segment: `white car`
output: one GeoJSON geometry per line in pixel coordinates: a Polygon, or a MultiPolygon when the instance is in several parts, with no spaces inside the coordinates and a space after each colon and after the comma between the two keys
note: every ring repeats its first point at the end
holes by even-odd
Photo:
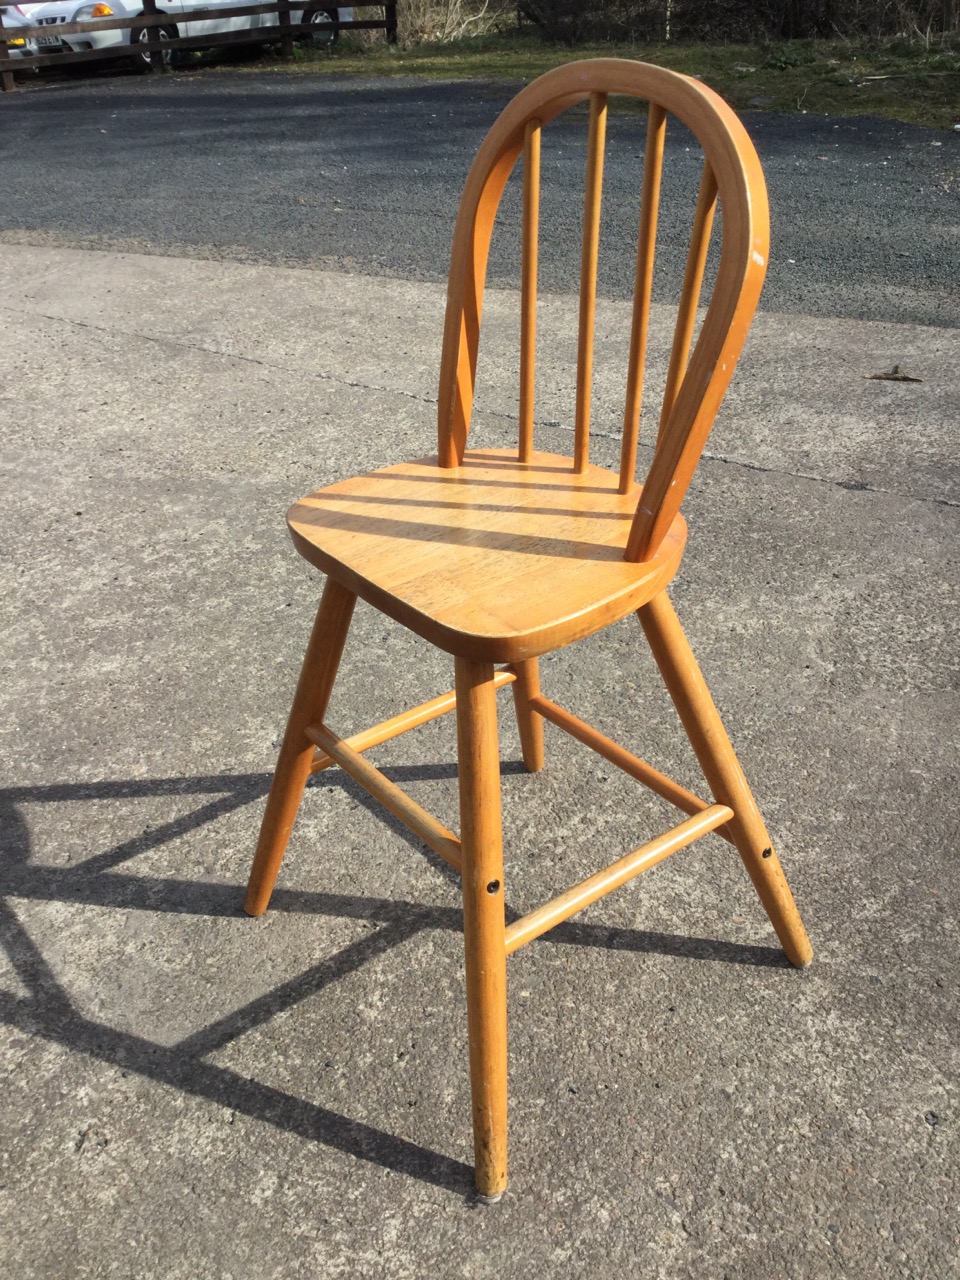
{"type": "MultiPolygon", "coordinates": [[[[96,49],[106,50],[147,40],[151,28],[95,31],[59,35],[57,28],[68,23],[99,19],[128,18],[139,16],[144,10],[138,0],[51,0],[45,3],[20,0],[19,11],[24,21],[45,27],[49,32],[29,42],[37,53],[62,51],[73,52],[96,49]]],[[[151,30],[158,31],[161,42],[176,37],[213,36],[230,31],[276,27],[278,23],[277,13],[255,14],[225,18],[209,17],[196,20],[190,18],[191,11],[235,8],[243,0],[156,0],[157,12],[169,17],[169,23],[151,30]]],[[[300,7],[291,9],[291,21],[310,22],[315,27],[311,37],[318,43],[332,44],[338,37],[340,23],[352,20],[353,9],[314,7],[310,0],[300,0],[300,7]]],[[[140,55],[144,65],[149,65],[149,54],[140,55]]]]}
{"type": "Polygon", "coordinates": [[[7,45],[7,56],[13,58],[24,58],[29,57],[38,52],[35,40],[26,39],[19,35],[17,28],[31,25],[32,21],[17,4],[0,4],[0,12],[3,24],[3,37],[7,45]]]}

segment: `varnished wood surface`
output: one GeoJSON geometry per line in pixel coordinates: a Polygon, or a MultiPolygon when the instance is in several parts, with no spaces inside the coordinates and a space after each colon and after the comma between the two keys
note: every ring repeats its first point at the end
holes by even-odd
{"type": "MultiPolygon", "coordinates": [[[[713,91],[689,77],[646,64],[620,59],[586,59],[552,70],[522,90],[503,111],[484,140],[471,167],[458,214],[451,258],[438,403],[438,454],[441,466],[455,468],[464,456],[472,414],[484,288],[491,233],[505,185],[524,144],[528,122],[535,119],[543,127],[568,107],[588,99],[592,105],[587,154],[591,153],[600,103],[609,95],[621,94],[646,99],[682,121],[699,141],[722,209],[722,238],[718,271],[704,321],[687,363],[683,333],[679,337],[677,365],[683,374],[671,392],[670,407],[627,543],[626,558],[639,561],[655,558],[662,540],[669,535],[746,338],[765,275],[769,243],[769,220],[766,190],[756,151],[737,115],[713,91]]],[[[694,265],[701,250],[699,228],[707,229],[707,204],[702,201],[693,236],[694,265]]],[[[577,424],[582,427],[590,390],[578,376],[577,424]]],[[[587,182],[586,209],[599,208],[599,190],[591,168],[587,182]]],[[[582,322],[578,368],[581,373],[589,351],[582,322]]],[[[585,432],[578,433],[576,460],[583,461],[587,445],[585,432]]]]}
{"type": "Polygon", "coordinates": [[[726,823],[733,815],[728,806],[715,805],[706,808],[665,833],[655,838],[511,924],[505,931],[505,949],[510,954],[627,882],[726,823]]]}
{"type": "Polygon", "coordinates": [[[576,472],[582,473],[588,465],[590,425],[593,387],[593,367],[597,278],[607,113],[607,96],[593,91],[590,98],[581,257],[575,421],[574,463],[576,472]]]}
{"type": "Polygon", "coordinates": [[[735,813],[728,829],[788,958],[797,967],[806,967],[813,958],[812,946],[757,805],[708,688],[668,596],[664,591],[639,611],[639,619],[674,705],[717,803],[729,805],[735,813]]]}
{"type": "Polygon", "coordinates": [[[460,842],[456,835],[425,810],[346,742],[323,724],[315,724],[306,729],[306,736],[335,761],[360,785],[379,801],[412,831],[457,870],[461,870],[460,842]]]}
{"type": "Polygon", "coordinates": [[[473,1115],[476,1186],[481,1195],[491,1200],[499,1198],[507,1184],[507,999],[501,803],[496,697],[492,665],[456,659],[456,689],[467,1012],[473,1115]]]}
{"type": "Polygon", "coordinates": [[[679,516],[654,559],[641,564],[624,560],[624,547],[639,493],[619,494],[617,474],[591,465],[583,475],[573,474],[570,458],[536,452],[529,464],[521,464],[511,450],[471,451],[458,468],[441,469],[433,457],[404,463],[338,483],[302,499],[287,515],[295,545],[308,560],[340,579],[363,598],[448,652],[480,661],[522,661],[581,638],[638,608],[670,581],[680,562],[687,528],[679,516]]]}
{"type": "Polygon", "coordinates": [[[516,662],[513,667],[517,677],[513,687],[513,692],[524,765],[529,772],[538,772],[545,764],[543,718],[534,708],[534,701],[540,697],[539,659],[531,659],[524,662],[516,662]]]}
{"type": "Polygon", "coordinates": [[[660,105],[651,102],[648,110],[647,131],[635,276],[630,348],[621,450],[620,491],[626,493],[635,482],[636,462],[643,394],[644,372],[648,338],[663,160],[666,130],[666,113],[660,105]]]}
{"type": "MultiPolygon", "coordinates": [[[[532,709],[642,784],[692,817],[710,807],[698,797],[664,774],[549,698],[537,694],[532,697],[529,704],[532,709]]],[[[731,841],[733,837],[725,826],[717,827],[717,834],[731,841]]]]}
{"type": "Polygon", "coordinates": [[[331,694],[356,602],[356,595],[334,578],[328,578],[305,655],[266,807],[244,901],[244,911],[253,917],[262,914],[267,908],[313,763],[314,745],[306,735],[307,726],[323,717],[331,694]]]}
{"type": "MultiPolygon", "coordinates": [[[[456,693],[452,690],[446,693],[359,732],[344,740],[344,745],[355,752],[363,752],[455,710],[456,704],[456,693]]],[[[513,670],[506,669],[495,672],[494,683],[497,689],[517,682],[519,677],[513,670]]],[[[319,773],[337,762],[320,749],[311,766],[311,773],[319,773]]]]}
{"type": "Polygon", "coordinates": [[[523,187],[521,277],[521,318],[519,412],[519,457],[522,462],[529,462],[533,453],[536,367],[536,336],[540,186],[541,129],[538,121],[532,119],[525,128],[523,187]]]}
{"type": "Polygon", "coordinates": [[[717,201],[717,182],[712,170],[707,163],[703,169],[686,264],[668,373],[662,402],[658,441],[663,439],[687,367],[703,283],[704,274],[717,201]]]}

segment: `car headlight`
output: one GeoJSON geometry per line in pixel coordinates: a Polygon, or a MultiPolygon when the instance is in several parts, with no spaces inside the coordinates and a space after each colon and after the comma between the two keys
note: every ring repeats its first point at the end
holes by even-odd
{"type": "Polygon", "coordinates": [[[6,42],[8,48],[24,48],[26,43],[25,39],[19,38],[21,39],[11,39],[6,42]]]}
{"type": "Polygon", "coordinates": [[[99,2],[82,6],[73,16],[73,21],[82,21],[90,19],[106,17],[114,15],[114,10],[106,3],[99,2]]]}

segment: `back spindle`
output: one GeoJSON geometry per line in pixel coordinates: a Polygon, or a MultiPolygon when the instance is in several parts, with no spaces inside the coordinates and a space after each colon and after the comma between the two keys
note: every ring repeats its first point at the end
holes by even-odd
{"type": "Polygon", "coordinates": [[[533,438],[537,289],[538,273],[538,229],[539,215],[541,128],[539,120],[530,120],[525,127],[523,161],[522,259],[521,274],[521,328],[519,418],[520,423],[519,461],[529,463],[533,451],[533,438]]]}
{"type": "Polygon", "coordinates": [[[642,403],[645,359],[648,335],[666,122],[666,112],[659,104],[651,103],[649,107],[643,179],[629,359],[619,479],[619,493],[627,494],[635,482],[636,459],[642,403]]]}
{"type": "Polygon", "coordinates": [[[700,185],[686,265],[658,432],[658,446],[662,439],[687,366],[717,201],[717,184],[715,175],[709,164],[705,162],[700,185]]]}
{"type": "Polygon", "coordinates": [[[582,244],[576,397],[574,471],[578,474],[585,473],[589,460],[589,438],[592,383],[596,287],[607,105],[607,93],[593,91],[590,95],[590,104],[582,244]]]}

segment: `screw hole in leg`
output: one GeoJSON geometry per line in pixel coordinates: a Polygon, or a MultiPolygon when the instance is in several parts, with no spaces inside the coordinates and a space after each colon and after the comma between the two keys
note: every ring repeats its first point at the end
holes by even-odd
{"type": "Polygon", "coordinates": [[[499,880],[493,880],[486,886],[488,894],[494,895],[499,891],[500,885],[499,880]]]}
{"type": "Polygon", "coordinates": [[[772,855],[772,848],[766,848],[762,853],[762,858],[769,859],[772,855]]]}

